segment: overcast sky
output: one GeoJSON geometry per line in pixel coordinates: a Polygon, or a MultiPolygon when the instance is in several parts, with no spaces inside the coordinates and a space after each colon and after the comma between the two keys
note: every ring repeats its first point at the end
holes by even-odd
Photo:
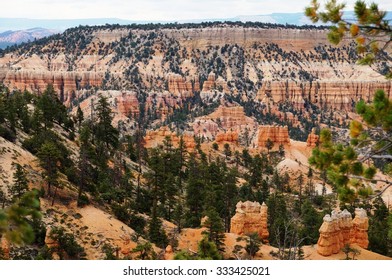
{"type": "MultiPolygon", "coordinates": [[[[234,17],[240,15],[255,15],[268,14],[278,12],[288,13],[295,12],[302,12],[305,6],[309,4],[312,0],[9,0],[2,1],[0,9],[0,17],[13,18],[56,19],[104,18],[117,18],[131,20],[163,20],[167,21],[191,19],[226,18],[234,17]]],[[[383,10],[392,10],[392,0],[375,0],[383,10]]],[[[348,8],[352,10],[352,5],[355,1],[346,0],[348,8]]]]}

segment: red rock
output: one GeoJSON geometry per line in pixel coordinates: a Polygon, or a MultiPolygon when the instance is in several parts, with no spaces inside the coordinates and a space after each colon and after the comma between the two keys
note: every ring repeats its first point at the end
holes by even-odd
{"type": "Polygon", "coordinates": [[[365,209],[360,208],[356,208],[355,211],[355,217],[352,222],[353,226],[351,232],[351,243],[355,243],[359,245],[362,248],[366,249],[368,246],[369,242],[368,238],[368,234],[367,232],[369,227],[367,214],[365,209]]]}
{"type": "Polygon", "coordinates": [[[347,244],[356,244],[365,249],[367,248],[369,242],[367,233],[368,227],[368,219],[365,209],[355,209],[355,217],[353,220],[350,213],[346,209],[342,212],[333,210],[331,215],[325,215],[323,223],[319,230],[320,236],[317,245],[317,251],[320,255],[329,256],[340,252],[343,247],[347,244]]]}
{"type": "Polygon", "coordinates": [[[259,128],[257,144],[259,148],[265,148],[268,139],[270,139],[274,144],[275,145],[290,145],[290,140],[289,136],[288,127],[287,126],[281,127],[283,126],[273,126],[270,125],[266,126],[259,126],[259,128]]]}
{"type": "Polygon", "coordinates": [[[240,235],[255,233],[257,233],[264,243],[268,243],[269,234],[267,225],[268,209],[264,202],[261,206],[258,202],[245,201],[247,202],[238,202],[236,206],[236,213],[231,219],[231,225],[230,232],[240,235]]]}
{"type": "Polygon", "coordinates": [[[10,258],[10,248],[9,243],[4,237],[0,239],[0,249],[2,250],[3,256],[4,259],[7,260],[10,258]]]}
{"type": "Polygon", "coordinates": [[[312,147],[312,148],[317,146],[319,142],[319,136],[315,134],[315,129],[313,128],[311,132],[308,136],[307,141],[307,145],[308,147],[312,147]]]}

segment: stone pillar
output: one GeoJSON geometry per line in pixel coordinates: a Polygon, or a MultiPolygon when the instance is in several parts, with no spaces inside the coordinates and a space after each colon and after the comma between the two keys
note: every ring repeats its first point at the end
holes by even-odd
{"type": "Polygon", "coordinates": [[[369,243],[368,238],[368,226],[369,228],[367,214],[365,210],[361,208],[356,208],[355,211],[355,217],[353,221],[352,222],[351,239],[351,243],[355,243],[359,245],[360,247],[365,249],[367,248],[369,243]]]}
{"type": "Polygon", "coordinates": [[[317,245],[317,252],[321,255],[325,256],[329,256],[333,254],[333,250],[335,246],[336,242],[336,240],[334,240],[334,236],[335,226],[333,222],[333,220],[329,214],[326,214],[323,219],[323,223],[319,229],[320,235],[317,245]]]}
{"type": "Polygon", "coordinates": [[[257,233],[262,241],[267,244],[269,235],[267,223],[268,217],[268,207],[264,202],[261,206],[259,202],[252,202],[248,201],[244,202],[239,201],[236,206],[236,213],[231,219],[231,225],[230,232],[240,235],[255,233],[257,233]]]}

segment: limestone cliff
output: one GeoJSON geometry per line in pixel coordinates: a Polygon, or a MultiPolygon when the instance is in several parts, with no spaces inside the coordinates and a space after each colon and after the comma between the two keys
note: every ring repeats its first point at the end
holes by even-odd
{"type": "Polygon", "coordinates": [[[231,219],[231,225],[230,232],[240,235],[255,233],[257,233],[261,239],[264,243],[268,243],[268,239],[269,235],[267,224],[268,208],[264,202],[261,206],[258,202],[245,201],[247,202],[238,202],[236,206],[236,213],[231,219]]]}

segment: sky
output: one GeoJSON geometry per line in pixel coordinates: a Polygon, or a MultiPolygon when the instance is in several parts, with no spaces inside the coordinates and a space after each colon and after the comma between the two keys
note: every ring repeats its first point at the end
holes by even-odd
{"type": "MultiPolygon", "coordinates": [[[[155,21],[167,21],[193,19],[202,19],[229,18],[241,15],[261,15],[273,13],[285,13],[302,12],[305,6],[309,5],[312,0],[10,0],[8,1],[2,1],[0,11],[0,18],[19,18],[42,19],[71,19],[94,18],[116,18],[129,20],[142,21],[148,20],[155,21]]],[[[375,0],[383,10],[392,10],[392,0],[375,0]]],[[[346,0],[348,10],[352,9],[352,5],[355,1],[346,0]]]]}

